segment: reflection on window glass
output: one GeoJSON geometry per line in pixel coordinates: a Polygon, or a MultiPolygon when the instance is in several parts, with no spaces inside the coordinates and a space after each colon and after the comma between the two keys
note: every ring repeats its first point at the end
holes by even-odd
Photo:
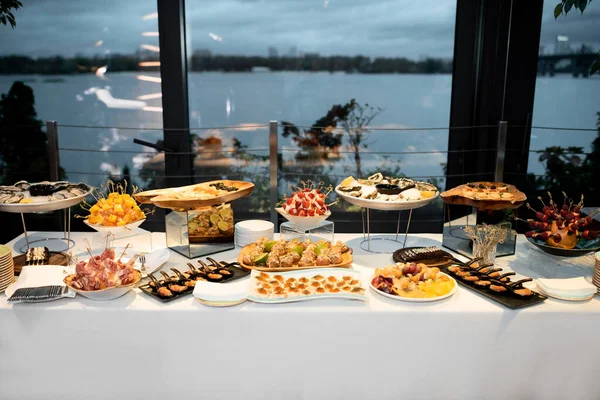
{"type": "Polygon", "coordinates": [[[544,5],[534,108],[531,137],[529,167],[530,187],[542,192],[549,190],[559,196],[563,190],[576,199],[582,193],[586,193],[586,204],[592,206],[600,204],[600,197],[595,189],[595,178],[600,172],[600,164],[599,160],[600,144],[598,139],[600,124],[600,74],[589,75],[590,67],[600,51],[600,30],[597,29],[600,18],[598,5],[592,2],[583,14],[573,9],[567,16],[561,16],[555,20],[553,10],[556,2],[546,1],[544,5]],[[544,127],[549,129],[535,128],[544,127]]]}
{"type": "MultiPolygon", "coordinates": [[[[287,127],[280,127],[279,145],[282,156],[282,168],[279,184],[280,192],[290,192],[288,186],[304,179],[325,180],[335,184],[346,176],[365,177],[378,171],[442,182],[446,153],[448,137],[447,131],[394,131],[395,128],[428,127],[447,127],[449,122],[456,0],[422,2],[418,7],[407,7],[403,1],[253,1],[231,0],[215,2],[187,0],[186,9],[189,64],[190,126],[197,128],[216,128],[198,132],[199,150],[214,142],[226,147],[241,146],[245,158],[250,152],[254,158],[269,154],[256,149],[269,149],[268,129],[262,126],[275,119],[287,127]],[[425,155],[406,154],[417,150],[435,152],[425,155]],[[219,127],[235,127],[239,129],[225,130],[219,127]]],[[[244,163],[237,161],[235,172],[256,180],[257,175],[238,167],[244,163]]],[[[216,173],[230,174],[230,167],[224,166],[216,173]]],[[[205,164],[196,166],[196,175],[205,171],[205,164]]],[[[208,164],[207,154],[196,157],[208,164]]],[[[268,173],[268,163],[261,172],[268,173]]]]}
{"type": "MultiPolygon", "coordinates": [[[[57,121],[61,164],[67,179],[97,185],[110,176],[117,178],[127,176],[137,185],[145,186],[153,180],[148,175],[157,174],[164,175],[164,163],[153,150],[133,144],[132,138],[136,137],[152,142],[162,139],[162,131],[123,130],[118,127],[143,128],[162,128],[162,117],[156,1],[145,0],[129,1],[95,1],[85,0],[74,2],[45,0],[23,2],[23,7],[14,13],[18,24],[14,29],[0,24],[2,43],[0,47],[0,93],[8,94],[15,81],[21,81],[34,92],[36,119],[43,122],[50,120],[57,121]],[[63,125],[102,127],[104,128],[67,127],[63,125]],[[151,161],[145,171],[141,171],[147,161],[151,161]]],[[[28,121],[8,121],[14,138],[18,138],[22,128],[28,121]]],[[[15,118],[15,113],[9,113],[4,118],[15,118]]]]}

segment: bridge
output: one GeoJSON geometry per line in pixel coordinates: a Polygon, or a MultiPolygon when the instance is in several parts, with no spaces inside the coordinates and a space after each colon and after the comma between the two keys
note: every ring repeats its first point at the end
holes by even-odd
{"type": "Polygon", "coordinates": [[[596,53],[574,53],[572,54],[540,55],[538,58],[538,75],[546,75],[553,76],[557,73],[570,73],[575,77],[581,76],[584,77],[589,77],[589,72],[591,66],[598,56],[596,53]],[[565,67],[556,65],[564,60],[568,60],[570,62],[565,67]]]}

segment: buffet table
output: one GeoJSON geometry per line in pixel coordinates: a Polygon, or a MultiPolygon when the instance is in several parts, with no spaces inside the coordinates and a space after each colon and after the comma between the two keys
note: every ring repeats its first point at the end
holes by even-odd
{"type": "MultiPolygon", "coordinates": [[[[600,299],[574,303],[549,299],[543,304],[515,311],[506,309],[460,286],[454,297],[438,302],[415,304],[385,298],[368,290],[368,303],[327,299],[281,305],[246,303],[230,308],[212,308],[199,303],[191,296],[164,305],[135,289],[115,301],[97,302],[79,296],[41,304],[8,305],[6,295],[0,295],[0,399],[139,399],[190,398],[225,399],[251,398],[270,399],[345,399],[366,398],[389,399],[600,399],[598,380],[600,351],[595,335],[600,331],[600,299]]],[[[592,276],[593,256],[566,261],[543,254],[519,237],[516,255],[497,259],[497,265],[530,277],[592,276]]],[[[340,234],[335,236],[354,249],[354,268],[362,272],[366,286],[374,268],[391,264],[391,255],[367,253],[359,248],[362,235],[340,234]]],[[[441,234],[411,235],[406,246],[441,246],[441,234]]],[[[183,267],[188,260],[172,251],[170,261],[162,268],[183,267]]],[[[70,235],[76,242],[75,253],[83,253],[85,232],[70,235]]],[[[152,233],[152,248],[165,247],[164,233],[152,233]]],[[[218,254],[218,259],[235,261],[238,249],[218,254]]],[[[25,239],[21,236],[10,242],[15,254],[25,239]]],[[[33,233],[29,238],[46,237],[46,233],[33,233]]]]}

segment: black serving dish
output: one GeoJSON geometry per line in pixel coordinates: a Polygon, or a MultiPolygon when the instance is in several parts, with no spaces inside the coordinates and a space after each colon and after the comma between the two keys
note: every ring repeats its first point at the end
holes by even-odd
{"type": "MultiPolygon", "coordinates": [[[[146,284],[138,287],[141,291],[159,301],[163,303],[168,303],[175,300],[185,297],[193,293],[194,287],[190,288],[184,292],[179,293],[175,293],[172,297],[165,298],[160,296],[153,291],[149,284],[146,284]]],[[[230,264],[226,267],[233,272],[233,276],[224,280],[218,283],[225,284],[245,277],[249,275],[251,271],[246,270],[237,265],[230,264]]]]}
{"type": "Polygon", "coordinates": [[[527,237],[527,240],[532,244],[541,250],[548,254],[561,257],[579,257],[587,254],[591,252],[595,252],[600,250],[600,246],[598,246],[587,248],[580,248],[566,249],[550,246],[541,241],[536,240],[532,238],[527,237]]]}
{"type": "Polygon", "coordinates": [[[461,261],[453,257],[453,255],[446,251],[433,246],[427,248],[418,246],[416,247],[406,247],[395,251],[392,256],[395,263],[407,263],[412,262],[425,264],[431,267],[440,267],[452,263],[462,264],[461,261]],[[421,251],[417,258],[414,254],[415,251],[421,251]]]}
{"type": "Polygon", "coordinates": [[[492,292],[486,288],[482,288],[466,282],[461,279],[461,278],[450,271],[443,267],[443,272],[453,277],[458,283],[460,285],[506,307],[514,310],[531,306],[544,302],[548,297],[540,294],[534,291],[532,296],[524,298],[519,297],[515,297],[515,295],[508,293],[496,293],[492,292]]]}

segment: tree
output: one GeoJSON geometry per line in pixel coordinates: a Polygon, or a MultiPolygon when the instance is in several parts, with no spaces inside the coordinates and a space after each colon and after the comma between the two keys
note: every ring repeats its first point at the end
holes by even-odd
{"type": "MultiPolygon", "coordinates": [[[[0,153],[0,184],[12,184],[20,180],[26,179],[31,182],[35,182],[49,179],[49,162],[47,136],[42,130],[42,122],[37,118],[33,90],[22,82],[16,81],[12,86],[7,94],[2,94],[0,101],[0,153]]],[[[59,172],[60,178],[64,177],[64,171],[60,167],[59,172]]]]}
{"type": "Polygon", "coordinates": [[[367,103],[363,106],[352,99],[349,104],[352,104],[351,110],[348,116],[341,123],[343,129],[348,134],[350,146],[353,152],[356,166],[356,174],[357,178],[363,177],[361,161],[360,151],[367,148],[366,140],[366,136],[368,132],[368,126],[375,117],[383,111],[383,108],[371,106],[367,103]]]}
{"type": "Polygon", "coordinates": [[[16,27],[16,21],[14,16],[11,10],[13,9],[16,10],[22,6],[21,2],[17,0],[0,0],[0,23],[5,24],[10,23],[11,27],[14,28],[16,27]]]}

